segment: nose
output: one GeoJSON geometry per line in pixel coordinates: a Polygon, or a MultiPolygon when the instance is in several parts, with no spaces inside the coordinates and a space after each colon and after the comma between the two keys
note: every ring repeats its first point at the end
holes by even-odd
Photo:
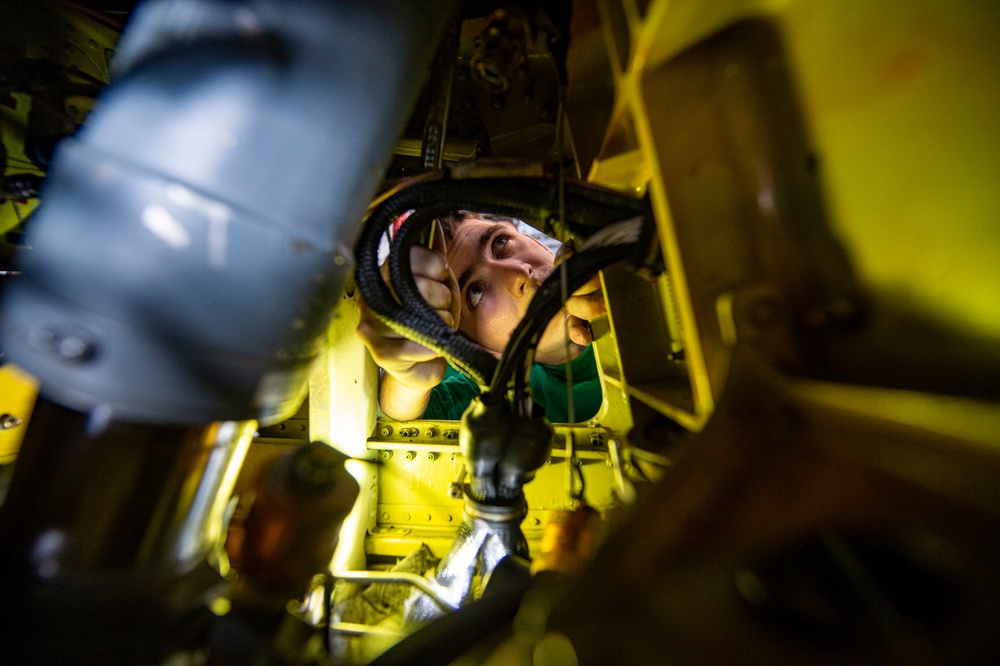
{"type": "Polygon", "coordinates": [[[524,296],[532,296],[534,292],[534,283],[532,279],[533,268],[527,263],[523,262],[509,262],[504,267],[503,283],[504,289],[516,298],[524,296]]]}

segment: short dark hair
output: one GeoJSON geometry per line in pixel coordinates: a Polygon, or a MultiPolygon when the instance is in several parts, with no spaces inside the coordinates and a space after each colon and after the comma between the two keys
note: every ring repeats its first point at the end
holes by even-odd
{"type": "Polygon", "coordinates": [[[455,233],[460,224],[475,215],[467,211],[452,211],[445,215],[437,218],[438,225],[446,244],[449,248],[452,246],[455,233]]]}
{"type": "Polygon", "coordinates": [[[458,227],[464,222],[469,219],[480,219],[491,221],[517,223],[514,218],[507,217],[484,213],[480,213],[464,210],[454,210],[436,219],[444,238],[446,244],[449,248],[452,246],[454,237],[458,227]]]}

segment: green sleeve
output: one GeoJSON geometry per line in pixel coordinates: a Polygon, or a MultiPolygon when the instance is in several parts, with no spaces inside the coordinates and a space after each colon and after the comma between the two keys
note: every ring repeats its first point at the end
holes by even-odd
{"type": "Polygon", "coordinates": [[[428,405],[421,418],[433,420],[459,420],[470,403],[480,392],[478,385],[472,380],[449,366],[441,383],[432,390],[428,405]]]}
{"type": "MultiPolygon", "coordinates": [[[[432,390],[428,405],[421,418],[433,420],[460,420],[467,407],[480,392],[478,385],[463,374],[449,366],[441,383],[432,390]]],[[[545,407],[549,420],[554,423],[568,422],[568,411],[566,366],[545,365],[536,363],[531,371],[531,386],[534,399],[545,407]]],[[[593,418],[601,407],[603,396],[592,348],[588,346],[579,357],[572,362],[574,410],[575,422],[581,422],[593,418]]]]}
{"type": "MultiPolygon", "coordinates": [[[[534,399],[545,407],[548,420],[553,423],[564,423],[569,421],[568,406],[568,395],[569,385],[565,365],[558,366],[535,363],[531,373],[531,386],[534,399]]],[[[572,389],[574,408],[574,422],[587,421],[595,416],[601,407],[603,399],[600,381],[592,346],[588,346],[577,359],[571,363],[573,380],[572,389]]]]}

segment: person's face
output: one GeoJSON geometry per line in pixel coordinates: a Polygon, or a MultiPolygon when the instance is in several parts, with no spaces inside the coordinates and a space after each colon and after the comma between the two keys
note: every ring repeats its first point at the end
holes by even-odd
{"type": "MultiPolygon", "coordinates": [[[[448,250],[448,260],[458,280],[462,303],[459,329],[495,354],[502,352],[538,288],[553,270],[554,254],[536,239],[518,232],[513,223],[471,218],[457,225],[452,243],[448,250]]],[[[537,360],[550,363],[561,362],[561,324],[561,317],[557,317],[548,328],[540,341],[536,354],[537,360]]]]}

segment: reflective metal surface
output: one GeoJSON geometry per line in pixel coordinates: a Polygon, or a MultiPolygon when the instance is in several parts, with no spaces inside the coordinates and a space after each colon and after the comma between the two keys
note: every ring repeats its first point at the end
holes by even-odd
{"type": "MultiPolygon", "coordinates": [[[[477,596],[478,590],[473,589],[478,580],[485,580],[506,556],[515,556],[527,559],[529,555],[526,539],[519,526],[527,511],[524,503],[502,507],[493,507],[477,503],[467,498],[462,520],[450,549],[439,564],[431,582],[436,589],[438,596],[456,607],[469,603],[477,596]]],[[[416,627],[441,616],[442,612],[434,597],[414,594],[407,602],[404,611],[405,624],[416,627]]]]}

